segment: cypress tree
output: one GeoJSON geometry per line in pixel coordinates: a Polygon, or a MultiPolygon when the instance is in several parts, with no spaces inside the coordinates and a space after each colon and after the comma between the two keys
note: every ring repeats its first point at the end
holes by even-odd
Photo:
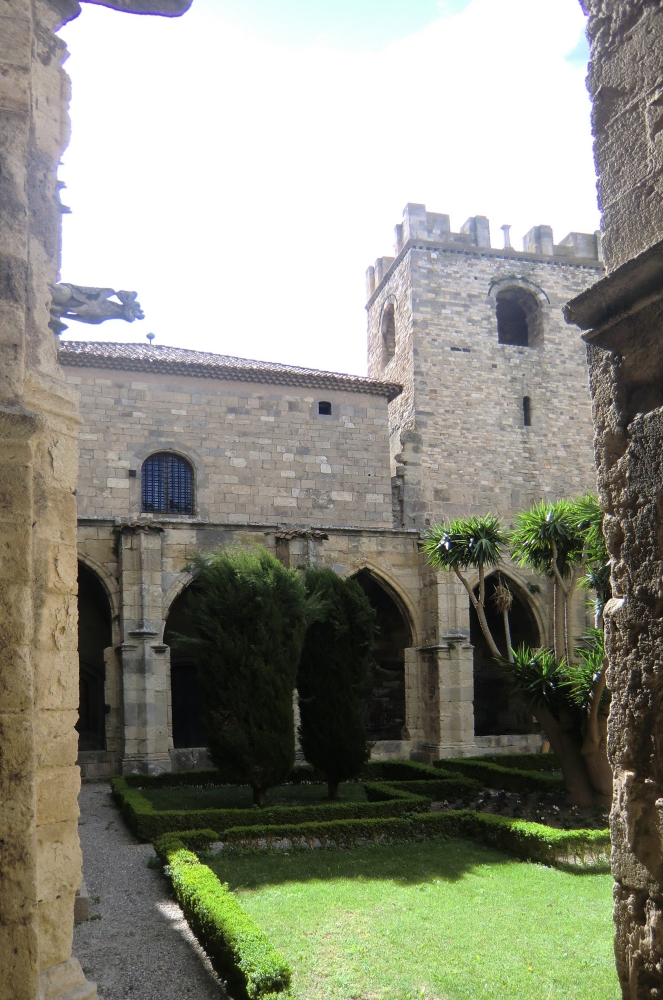
{"type": "Polygon", "coordinates": [[[228,549],[207,557],[200,555],[192,562],[198,574],[191,587],[187,607],[188,621],[195,638],[178,637],[177,646],[194,651],[205,700],[210,757],[218,767],[235,772],[238,780],[253,786],[254,802],[263,807],[267,790],[285,781],[294,764],[294,725],[293,696],[300,653],[311,607],[300,574],[288,569],[264,549],[257,546],[249,550],[228,549]]]}
{"type": "Polygon", "coordinates": [[[307,593],[320,601],[320,611],[306,633],[297,678],[301,724],[299,728],[300,743],[306,760],[324,772],[327,778],[330,799],[337,799],[339,782],[355,777],[370,755],[362,715],[361,692],[368,679],[370,655],[375,633],[375,613],[362,589],[355,580],[341,578],[330,568],[314,568],[307,571],[304,579],[307,593]]]}

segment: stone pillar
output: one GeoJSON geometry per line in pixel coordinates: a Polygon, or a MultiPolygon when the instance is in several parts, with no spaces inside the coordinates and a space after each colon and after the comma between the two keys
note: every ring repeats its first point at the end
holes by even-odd
{"type": "Polygon", "coordinates": [[[158,523],[145,521],[126,524],[121,527],[120,566],[123,598],[122,619],[123,641],[121,645],[124,739],[122,758],[122,772],[158,773],[171,770],[172,733],[169,648],[162,643],[163,624],[162,611],[162,527],[158,523]]]}
{"type": "Polygon", "coordinates": [[[611,818],[616,933],[615,950],[623,997],[638,1000],[663,997],[663,734],[661,649],[663,644],[663,347],[660,335],[663,304],[663,96],[660,65],[663,48],[663,6],[644,0],[585,0],[591,55],[588,83],[593,102],[593,125],[602,219],[602,243],[608,276],[567,306],[567,319],[587,331],[600,501],[605,513],[604,530],[611,559],[613,598],[606,609],[606,643],[609,660],[608,684],[613,696],[608,728],[608,750],[615,777],[611,818]]]}
{"type": "Polygon", "coordinates": [[[469,642],[468,596],[454,574],[436,571],[422,563],[424,583],[422,591],[422,609],[425,626],[425,643],[417,649],[406,650],[406,716],[409,739],[420,741],[424,754],[432,759],[473,753],[476,749],[474,738],[473,692],[473,648],[469,642]]]}
{"type": "Polygon", "coordinates": [[[430,686],[428,664],[418,648],[406,648],[404,652],[405,658],[405,727],[403,733],[404,740],[411,742],[413,751],[421,751],[426,740],[426,707],[430,699],[434,696],[434,692],[429,690],[430,686]]]}
{"type": "Polygon", "coordinates": [[[75,726],[78,702],[75,490],[77,470],[77,410],[75,397],[66,387],[57,360],[57,342],[49,327],[49,283],[58,280],[60,211],[55,170],[68,136],[67,79],[61,68],[66,48],[54,34],[76,5],[14,0],[0,9],[0,963],[0,999],[32,1000],[43,992],[55,998],[77,987],[81,1000],[97,994],[71,955],[74,900],[82,876],[77,827],[79,777],[75,726]]]}
{"type": "MultiPolygon", "coordinates": [[[[0,6],[0,845],[0,1000],[57,1000],[66,997],[87,1000],[97,994],[71,953],[75,893],[81,881],[81,860],[77,829],[79,776],[75,725],[78,705],[76,512],[75,508],[77,411],[75,395],[68,390],[57,362],[57,342],[49,327],[50,285],[58,281],[61,209],[55,171],[68,138],[68,79],[61,68],[67,49],[54,32],[81,10],[76,0],[13,0],[0,6]]],[[[107,0],[106,5],[146,13],[181,14],[191,0],[107,0]]]]}
{"type": "Polygon", "coordinates": [[[105,690],[104,699],[106,707],[105,725],[106,743],[106,750],[118,757],[122,752],[124,743],[123,736],[123,715],[122,668],[118,652],[115,647],[110,646],[104,650],[105,679],[105,690]]]}

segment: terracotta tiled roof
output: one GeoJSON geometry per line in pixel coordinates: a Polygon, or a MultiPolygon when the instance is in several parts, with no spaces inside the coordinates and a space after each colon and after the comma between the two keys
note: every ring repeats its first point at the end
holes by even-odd
{"type": "Polygon", "coordinates": [[[400,394],[402,387],[397,384],[359,376],[329,372],[274,363],[220,355],[166,346],[102,342],[61,341],[59,352],[60,364],[67,366],[118,369],[169,374],[184,374],[195,377],[227,379],[284,385],[302,386],[323,389],[339,389],[384,396],[391,400],[400,394]]]}

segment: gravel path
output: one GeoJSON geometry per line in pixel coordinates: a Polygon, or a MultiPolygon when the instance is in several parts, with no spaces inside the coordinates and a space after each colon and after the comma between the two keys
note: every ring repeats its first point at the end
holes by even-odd
{"type": "Polygon", "coordinates": [[[107,783],[84,784],[79,797],[81,813],[79,829],[83,852],[83,869],[89,895],[91,919],[75,927],[74,954],[80,961],[88,978],[97,983],[101,1000],[207,1000],[225,1000],[226,996],[209,963],[186,924],[181,909],[170,897],[168,883],[159,871],[149,869],[146,862],[155,855],[150,845],[140,844],[127,829],[114,804],[107,783]]]}

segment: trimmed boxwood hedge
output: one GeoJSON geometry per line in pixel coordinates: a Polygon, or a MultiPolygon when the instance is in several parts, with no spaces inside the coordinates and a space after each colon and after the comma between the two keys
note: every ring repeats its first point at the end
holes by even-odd
{"type": "Polygon", "coordinates": [[[507,767],[485,761],[481,758],[452,758],[433,762],[433,766],[448,773],[453,772],[478,781],[485,787],[521,793],[538,792],[557,792],[565,790],[563,778],[557,775],[538,771],[527,771],[512,767],[507,767]]]}
{"type": "Polygon", "coordinates": [[[161,851],[165,854],[168,865],[166,870],[171,879],[175,895],[189,924],[218,972],[227,982],[233,995],[244,1000],[266,1000],[270,997],[282,997],[291,984],[292,971],[285,959],[274,947],[267,936],[243,909],[226,884],[222,884],[212,870],[200,862],[196,854],[186,850],[182,841],[171,840],[169,845],[161,845],[161,851]]]}
{"type": "MultiPolygon", "coordinates": [[[[457,776],[451,772],[442,775],[439,768],[418,762],[401,760],[388,760],[384,761],[368,761],[362,770],[361,777],[367,780],[380,781],[431,780],[439,781],[441,777],[453,778],[457,776]]],[[[443,768],[444,761],[440,761],[440,768],[443,768]]]]}
{"type": "MultiPolygon", "coordinates": [[[[438,780],[431,780],[427,778],[423,780],[393,781],[388,783],[391,788],[399,789],[424,796],[433,801],[464,799],[478,795],[484,787],[480,782],[458,775],[447,778],[438,778],[438,780]]],[[[381,788],[385,783],[380,783],[381,788]]]]}
{"type": "MultiPolygon", "coordinates": [[[[203,769],[199,770],[164,772],[156,775],[134,774],[125,775],[124,779],[130,788],[137,788],[154,789],[185,786],[194,787],[213,787],[225,785],[235,785],[242,784],[236,780],[232,772],[220,769],[203,769]]],[[[321,772],[308,765],[298,765],[293,770],[288,779],[288,783],[297,784],[308,782],[323,782],[325,779],[321,772]]]]}
{"type": "Polygon", "coordinates": [[[136,787],[130,788],[124,776],[111,778],[112,790],[124,819],[135,834],[143,840],[152,840],[166,832],[208,827],[221,832],[232,826],[245,826],[326,821],[340,818],[391,817],[429,809],[430,799],[383,782],[368,782],[364,784],[369,801],[356,803],[328,802],[312,805],[268,807],[262,810],[229,808],[190,810],[156,810],[136,787]]]}
{"type": "Polygon", "coordinates": [[[352,819],[315,823],[268,825],[230,828],[223,833],[223,842],[251,848],[264,842],[269,846],[275,841],[287,839],[295,843],[320,841],[323,845],[353,846],[359,841],[408,841],[443,836],[479,841],[518,858],[550,865],[566,865],[572,862],[587,862],[587,858],[606,857],[610,850],[609,830],[558,830],[536,823],[468,810],[456,811],[419,814],[390,819],[352,819]]]}
{"type": "Polygon", "coordinates": [[[561,772],[561,765],[554,752],[544,753],[488,755],[482,756],[479,760],[509,768],[514,768],[527,771],[553,772],[561,772]]]}

